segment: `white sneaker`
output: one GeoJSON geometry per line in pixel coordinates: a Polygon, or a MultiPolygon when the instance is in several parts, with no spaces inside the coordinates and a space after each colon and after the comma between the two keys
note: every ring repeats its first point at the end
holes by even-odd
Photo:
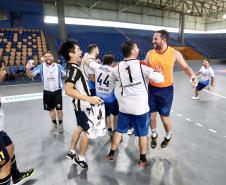
{"type": "Polygon", "coordinates": [[[52,126],[50,130],[50,132],[54,132],[57,131],[57,125],[56,124],[52,124],[52,126]]]}
{"type": "Polygon", "coordinates": [[[134,128],[130,128],[127,132],[128,135],[132,135],[134,131],[134,128]]]}
{"type": "Polygon", "coordinates": [[[108,131],[108,136],[111,136],[109,137],[113,136],[113,131],[108,131]]]}
{"type": "Polygon", "coordinates": [[[64,131],[64,129],[63,124],[59,124],[58,132],[61,133],[65,132],[64,131]]]}
{"type": "Polygon", "coordinates": [[[194,96],[190,99],[195,100],[199,100],[201,98],[194,96]]]}

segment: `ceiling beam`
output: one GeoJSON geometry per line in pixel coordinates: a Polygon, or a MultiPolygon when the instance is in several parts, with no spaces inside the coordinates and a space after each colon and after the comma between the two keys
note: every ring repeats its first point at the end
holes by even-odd
{"type": "Polygon", "coordinates": [[[91,9],[92,9],[98,5],[101,1],[99,1],[95,2],[91,7],[88,8],[91,9]]]}

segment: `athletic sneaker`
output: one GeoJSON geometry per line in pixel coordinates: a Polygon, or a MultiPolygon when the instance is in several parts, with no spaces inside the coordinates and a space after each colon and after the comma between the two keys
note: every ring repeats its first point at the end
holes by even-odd
{"type": "Polygon", "coordinates": [[[71,160],[76,156],[76,152],[74,155],[71,151],[69,151],[66,156],[66,158],[71,160]]]}
{"type": "Polygon", "coordinates": [[[134,131],[134,128],[130,128],[127,132],[128,135],[132,135],[134,131]]]}
{"type": "Polygon", "coordinates": [[[108,136],[112,137],[113,135],[113,131],[108,131],[108,136]]]}
{"type": "Polygon", "coordinates": [[[154,149],[155,149],[157,145],[157,141],[158,135],[157,133],[156,137],[151,136],[151,148],[154,149]]]}
{"type": "Polygon", "coordinates": [[[190,99],[195,100],[199,100],[201,98],[194,96],[190,99]]]}
{"type": "Polygon", "coordinates": [[[59,124],[58,132],[61,133],[65,132],[64,131],[64,129],[63,124],[59,124]]]}
{"type": "Polygon", "coordinates": [[[114,161],[114,156],[109,154],[106,156],[107,160],[112,161],[114,161]]]}
{"type": "Polygon", "coordinates": [[[50,132],[56,132],[57,130],[57,124],[53,124],[52,122],[52,128],[51,126],[50,132]]]}
{"type": "Polygon", "coordinates": [[[18,178],[16,179],[12,178],[13,184],[18,185],[25,182],[27,179],[28,181],[28,178],[32,176],[34,172],[34,169],[32,168],[24,172],[20,172],[20,174],[18,178]]]}
{"type": "Polygon", "coordinates": [[[78,159],[80,158],[75,156],[73,159],[74,164],[81,166],[83,168],[88,168],[88,164],[84,161],[78,159]]]}
{"type": "Polygon", "coordinates": [[[161,148],[163,148],[167,147],[172,137],[171,135],[170,139],[167,139],[165,136],[163,142],[161,144],[161,148]]]}
{"type": "Polygon", "coordinates": [[[146,167],[150,166],[150,162],[148,160],[144,161],[140,160],[138,162],[138,166],[141,167],[146,167]]]}

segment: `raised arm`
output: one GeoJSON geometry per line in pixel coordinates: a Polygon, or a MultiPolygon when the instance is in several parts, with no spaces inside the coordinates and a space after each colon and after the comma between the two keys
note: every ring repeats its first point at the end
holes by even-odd
{"type": "Polygon", "coordinates": [[[28,62],[26,65],[26,74],[29,78],[33,79],[39,72],[40,74],[41,67],[43,66],[39,65],[32,70],[30,69],[34,67],[34,64],[32,64],[28,62]]]}
{"type": "Polygon", "coordinates": [[[6,75],[7,73],[5,69],[0,69],[0,82],[4,81],[6,77],[6,75]]]}
{"type": "Polygon", "coordinates": [[[62,76],[66,76],[66,71],[62,65],[60,64],[58,64],[58,67],[60,72],[62,76]]]}
{"type": "Polygon", "coordinates": [[[175,50],[175,61],[180,67],[184,72],[186,75],[192,79],[192,84],[193,86],[197,86],[198,81],[197,80],[195,73],[193,71],[188,65],[184,59],[182,55],[179,51],[175,50]]]}

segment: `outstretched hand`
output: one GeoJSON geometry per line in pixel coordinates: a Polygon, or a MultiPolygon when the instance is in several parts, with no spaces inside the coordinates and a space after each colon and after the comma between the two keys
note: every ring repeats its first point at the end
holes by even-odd
{"type": "Polygon", "coordinates": [[[25,67],[27,68],[25,69],[29,69],[29,70],[33,68],[34,66],[35,68],[35,64],[32,62],[28,61],[25,67]]]}
{"type": "Polygon", "coordinates": [[[192,76],[191,77],[191,83],[193,87],[197,87],[198,83],[197,77],[194,75],[192,76]]]}
{"type": "Polygon", "coordinates": [[[154,72],[164,73],[163,72],[163,71],[159,65],[158,67],[154,68],[154,72]]]}

